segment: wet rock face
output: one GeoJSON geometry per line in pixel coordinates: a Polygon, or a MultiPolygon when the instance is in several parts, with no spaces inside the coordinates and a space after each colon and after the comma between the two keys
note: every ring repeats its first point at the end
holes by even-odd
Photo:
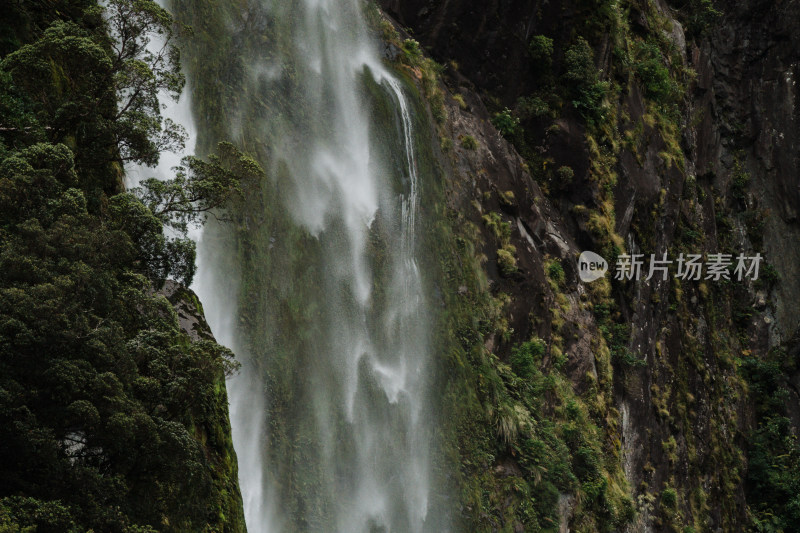
{"type": "MultiPolygon", "coordinates": [[[[732,114],[745,117],[748,149],[748,166],[753,169],[753,199],[769,213],[764,229],[764,249],[769,260],[781,277],[780,283],[769,297],[761,335],[770,346],[783,346],[789,354],[796,354],[800,349],[800,315],[797,303],[800,299],[800,218],[800,107],[800,90],[797,83],[800,72],[800,34],[797,30],[797,23],[800,19],[800,0],[780,2],[754,1],[741,3],[728,1],[725,8],[730,12],[732,32],[724,25],[717,31],[731,35],[732,41],[714,39],[710,54],[714,67],[719,71],[738,70],[738,76],[731,76],[730,88],[720,81],[724,102],[730,106],[732,114]]],[[[790,379],[788,411],[796,428],[800,426],[800,373],[796,372],[790,379]]]]}
{"type": "MultiPolygon", "coordinates": [[[[800,115],[797,82],[800,75],[800,0],[718,0],[713,4],[725,15],[701,38],[686,35],[668,1],[657,1],[659,11],[673,24],[670,36],[686,66],[697,73],[682,104],[681,147],[686,158],[684,170],[665,164],[659,155],[666,147],[658,129],[644,124],[640,154],[621,149],[616,168],[618,182],[615,191],[616,232],[635,248],[638,228],[647,223],[653,249],[671,249],[680,237],[679,221],[688,219],[703,236],[707,251],[713,253],[721,245],[720,204],[731,206],[734,174],[743,170],[751,177],[743,202],[732,209],[764,214],[762,242],[748,242],[745,228],[734,225],[735,246],[761,252],[780,275],[781,282],[769,291],[745,290],[754,314],[746,329],[753,354],[759,356],[780,345],[791,354],[800,352],[800,275],[800,115]],[[703,196],[687,190],[687,178],[694,178],[703,196]],[[660,201],[657,217],[649,214],[660,201]]],[[[720,383],[737,381],[736,369],[718,357],[715,332],[731,333],[732,304],[708,303],[700,292],[684,287],[689,319],[671,309],[671,288],[657,283],[639,283],[630,294],[617,295],[623,317],[632,327],[630,348],[648,360],[647,368],[615,371],[615,400],[619,411],[624,468],[635,496],[656,492],[669,482],[689,494],[696,490],[709,496],[708,525],[714,528],[747,523],[744,478],[724,495],[731,500],[722,505],[718,478],[700,479],[695,465],[714,460],[722,446],[746,447],[744,437],[753,423],[753,409],[744,394],[736,399],[721,392],[720,383]],[[687,412],[691,430],[682,429],[676,413],[687,412]],[[679,401],[676,382],[692,393],[679,401]],[[686,362],[689,352],[701,353],[699,359],[686,362]]],[[[579,1],[515,1],[480,4],[465,0],[382,0],[381,5],[443,64],[454,59],[460,66],[454,76],[461,87],[509,106],[534,85],[527,44],[533,35],[546,34],[557,42],[553,61],[572,37],[571,24],[586,17],[579,1]]],[[[487,150],[473,155],[460,169],[464,175],[478,175],[465,189],[515,191],[517,206],[493,205],[466,191],[456,205],[482,201],[484,211],[497,210],[517,218],[520,226],[511,239],[518,250],[522,282],[515,284],[487,268],[496,285],[514,294],[512,325],[521,338],[531,333],[546,337],[547,322],[533,333],[524,317],[546,311],[549,304],[541,264],[545,254],[566,259],[587,245],[586,234],[570,213],[569,207],[587,202],[589,187],[579,181],[589,164],[581,121],[567,112],[541,145],[554,160],[575,169],[577,186],[561,196],[561,208],[550,206],[528,175],[501,169],[517,165],[516,154],[505,156],[481,122],[465,118],[453,107],[455,134],[479,131],[487,150]]],[[[580,334],[569,348],[569,367],[576,389],[593,362],[590,339],[595,324],[591,316],[571,316],[566,319],[580,334]]],[[[626,111],[623,128],[642,122],[647,107],[640,89],[635,84],[615,105],[626,111]]],[[[656,515],[644,507],[631,531],[662,531],[656,515]]],[[[800,375],[795,375],[788,407],[795,424],[800,424],[800,375]]],[[[633,32],[651,32],[649,19],[632,5],[630,21],[633,32]]],[[[607,69],[610,52],[607,39],[599,39],[594,53],[600,69],[607,69]]],[[[683,516],[691,517],[694,511],[681,502],[683,516]]],[[[470,102],[469,111],[481,107],[470,102]]]]}
{"type": "MultiPolygon", "coordinates": [[[[691,119],[699,122],[693,133],[687,127],[683,146],[698,176],[712,177],[714,185],[724,190],[728,185],[735,151],[744,149],[762,206],[776,216],[766,226],[766,247],[779,271],[788,272],[800,259],[800,248],[781,244],[800,235],[795,227],[800,213],[800,173],[799,169],[800,113],[797,104],[797,80],[800,75],[800,33],[793,28],[800,17],[800,1],[777,2],[758,0],[739,2],[728,0],[714,4],[725,16],[705,39],[687,41],[668,4],[660,1],[659,10],[674,20],[673,40],[698,76],[691,95],[691,119]]],[[[381,6],[404,26],[441,62],[456,60],[459,72],[480,91],[509,105],[528,91],[534,82],[527,45],[532,36],[542,33],[562,42],[569,42],[572,25],[591,13],[577,1],[544,2],[532,0],[496,1],[480,4],[464,0],[381,0],[381,6]]],[[[632,198],[641,206],[651,202],[662,186],[657,163],[660,138],[652,134],[643,170],[623,152],[618,219],[623,223],[620,233],[625,234],[626,210],[632,198]]],[[[549,148],[557,161],[571,156],[579,169],[584,167],[580,139],[554,139],[549,148]]],[[[785,338],[791,337],[800,322],[779,299],[777,303],[780,323],[787,329],[785,338]]],[[[628,97],[632,123],[642,118],[641,95],[634,90],[628,97]]],[[[792,295],[800,296],[800,283],[790,279],[780,290],[782,300],[789,301],[792,295]]],[[[647,30],[647,18],[634,8],[632,18],[633,29],[647,30]]],[[[580,123],[567,119],[562,131],[580,130],[580,123]]],[[[606,49],[596,51],[602,69],[609,56],[606,49]]]]}
{"type": "Polygon", "coordinates": [[[697,137],[704,145],[698,148],[698,173],[709,172],[725,177],[734,151],[745,150],[746,164],[753,180],[752,201],[769,212],[764,230],[764,247],[770,261],[782,276],[774,298],[775,312],[781,341],[786,342],[797,332],[800,322],[795,303],[800,297],[800,276],[796,275],[800,259],[800,248],[796,244],[800,238],[800,114],[797,81],[800,74],[800,35],[795,28],[800,16],[800,1],[772,2],[754,0],[747,2],[724,2],[721,9],[727,14],[700,52],[699,72],[706,83],[707,93],[699,99],[710,111],[715,120],[706,120],[697,137]]]}
{"type": "Polygon", "coordinates": [[[171,303],[177,315],[181,330],[185,332],[193,342],[200,340],[214,340],[211,330],[206,320],[198,298],[194,292],[176,281],[170,280],[166,280],[162,288],[157,291],[157,294],[162,295],[171,303]]]}
{"type": "Polygon", "coordinates": [[[430,0],[382,0],[381,6],[404,26],[414,30],[413,36],[429,49],[435,59],[441,60],[455,60],[459,65],[459,70],[480,88],[490,88],[497,94],[509,98],[515,98],[530,82],[529,59],[526,40],[533,35],[533,27],[540,16],[539,5],[548,3],[528,0],[475,2],[467,0],[434,1],[430,0]]]}

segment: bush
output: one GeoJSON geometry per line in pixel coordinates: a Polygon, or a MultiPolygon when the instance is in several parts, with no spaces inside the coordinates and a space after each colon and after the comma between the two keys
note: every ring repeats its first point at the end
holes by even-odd
{"type": "Polygon", "coordinates": [[[722,16],[722,12],[714,8],[712,0],[691,0],[691,13],[688,27],[690,34],[702,34],[712,24],[722,16]]]}
{"type": "Polygon", "coordinates": [[[705,32],[722,14],[719,10],[715,9],[712,0],[673,0],[669,2],[684,14],[686,20],[687,36],[696,36],[705,32]]]}
{"type": "Polygon", "coordinates": [[[471,150],[476,150],[478,146],[477,140],[473,136],[469,135],[465,135],[461,137],[461,145],[464,149],[471,150]]]}
{"type": "Polygon", "coordinates": [[[507,107],[504,110],[495,114],[492,120],[493,125],[497,128],[504,137],[510,138],[521,132],[520,120],[512,115],[512,113],[507,107]]]}
{"type": "Polygon", "coordinates": [[[502,276],[510,276],[518,271],[515,255],[516,250],[514,246],[510,245],[507,245],[497,251],[498,259],[498,265],[502,276]]]}
{"type": "Polygon", "coordinates": [[[750,506],[753,531],[796,531],[792,527],[800,522],[800,447],[791,422],[786,416],[786,407],[790,393],[787,386],[788,369],[785,352],[773,349],[765,358],[753,357],[743,358],[740,363],[740,371],[747,380],[756,410],[757,427],[749,434],[748,466],[746,490],[750,506]]]}
{"type": "Polygon", "coordinates": [[[573,471],[580,481],[590,481],[596,479],[600,476],[600,460],[596,451],[590,447],[586,446],[581,446],[574,452],[573,463],[573,471]]]}
{"type": "Polygon", "coordinates": [[[512,206],[515,201],[515,195],[512,190],[503,191],[498,193],[499,200],[502,205],[508,206],[512,206]]]}
{"type": "Polygon", "coordinates": [[[565,273],[561,264],[558,260],[554,260],[547,265],[547,277],[558,285],[564,284],[565,278],[565,273]]]}
{"type": "Polygon", "coordinates": [[[677,505],[677,493],[676,489],[672,488],[667,488],[662,492],[661,497],[661,502],[664,507],[671,509],[675,509],[677,505]]]}
{"type": "Polygon", "coordinates": [[[389,21],[385,19],[381,19],[379,26],[382,35],[382,39],[385,41],[390,42],[398,38],[398,34],[393,24],[389,21]]]}
{"type": "Polygon", "coordinates": [[[442,91],[437,88],[432,92],[431,91],[429,99],[431,106],[431,111],[433,116],[437,123],[443,123],[447,116],[446,109],[444,105],[444,95],[442,91]]]}
{"type": "Polygon", "coordinates": [[[750,183],[751,178],[740,158],[735,159],[731,185],[731,196],[738,201],[744,203],[746,197],[747,189],[750,183]]]}
{"type": "Polygon", "coordinates": [[[523,344],[513,350],[510,359],[512,369],[518,377],[528,379],[535,375],[537,369],[537,365],[541,362],[546,350],[546,346],[543,340],[537,338],[523,344]]]}
{"type": "Polygon", "coordinates": [[[765,263],[760,276],[759,281],[763,281],[763,284],[767,287],[772,287],[780,281],[780,276],[776,268],[769,263],[765,263]]]}
{"type": "Polygon", "coordinates": [[[402,47],[410,64],[414,65],[418,64],[422,57],[422,51],[419,42],[413,39],[408,39],[404,40],[402,47]]]}
{"type": "Polygon", "coordinates": [[[608,84],[599,80],[598,72],[594,63],[594,53],[587,41],[580,36],[577,42],[568,49],[565,55],[566,72],[564,77],[571,91],[574,108],[589,122],[602,120],[605,115],[605,108],[603,101],[608,91],[608,84]]]}
{"type": "Polygon", "coordinates": [[[664,61],[662,52],[655,43],[645,43],[641,42],[636,45],[635,53],[637,60],[635,70],[637,76],[641,83],[646,96],[656,102],[662,104],[673,102],[678,96],[680,91],[678,85],[671,77],[670,72],[664,61]]]}
{"type": "Polygon", "coordinates": [[[556,172],[559,181],[561,185],[567,185],[571,184],[574,177],[574,172],[572,168],[568,166],[561,166],[556,172]]]}
{"type": "Polygon", "coordinates": [[[500,214],[496,212],[490,212],[482,217],[484,223],[492,232],[497,240],[502,246],[509,242],[511,235],[511,223],[503,221],[500,214]]]}
{"type": "Polygon", "coordinates": [[[551,111],[550,107],[542,98],[535,96],[531,97],[521,97],[518,99],[516,107],[518,115],[523,119],[545,116],[551,111]]]}
{"type": "Polygon", "coordinates": [[[569,81],[576,85],[587,83],[595,83],[598,79],[597,71],[594,62],[594,53],[587,41],[583,38],[579,37],[576,43],[569,47],[565,55],[565,61],[566,69],[565,78],[569,81]]]}
{"type": "Polygon", "coordinates": [[[553,40],[543,35],[538,35],[533,37],[529,44],[529,51],[533,60],[540,66],[547,67],[551,65],[553,50],[553,40]]]}

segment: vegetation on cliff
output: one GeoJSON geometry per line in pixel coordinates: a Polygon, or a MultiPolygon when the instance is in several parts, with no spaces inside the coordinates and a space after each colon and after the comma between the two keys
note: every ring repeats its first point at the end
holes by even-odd
{"type": "Polygon", "coordinates": [[[159,90],[178,95],[183,85],[176,49],[168,44],[156,52],[146,45],[157,34],[168,43],[175,27],[169,14],[149,0],[110,0],[104,11],[96,1],[73,0],[45,10],[35,0],[4,3],[0,10],[0,330],[0,524],[2,532],[47,532],[244,531],[223,374],[231,369],[231,352],[214,342],[206,328],[188,332],[181,328],[174,306],[193,299],[188,291],[172,291],[170,301],[158,291],[168,277],[190,283],[194,270],[194,244],[185,238],[165,235],[164,224],[183,229],[203,210],[217,206],[239,187],[240,178],[259,171],[248,159],[226,145],[220,158],[205,162],[188,158],[173,183],[147,183],[144,191],[125,191],[122,184],[124,162],[155,163],[163,150],[181,145],[182,129],[160,117],[159,90]]]}
{"type": "MultiPolygon", "coordinates": [[[[521,380],[490,379],[492,394],[476,394],[476,404],[463,401],[482,386],[467,386],[451,399],[465,421],[477,419],[517,383],[528,387],[562,366],[572,387],[563,389],[584,399],[606,445],[600,448],[608,474],[626,468],[621,489],[635,499],[634,513],[624,515],[633,530],[684,531],[737,530],[794,531],[798,495],[796,398],[791,382],[796,378],[796,340],[767,338],[777,297],[775,268],[768,264],[756,284],[614,282],[582,291],[572,265],[579,250],[596,249],[613,267],[619,253],[722,253],[762,252],[771,214],[763,194],[754,193],[748,169],[758,168],[759,151],[749,150],[761,124],[739,122],[751,112],[735,105],[724,67],[717,86],[710,58],[716,53],[710,39],[730,39],[730,30],[768,35],[761,27],[776,11],[759,2],[741,6],[747,21],[722,16],[734,3],[703,1],[569,1],[550,3],[493,4],[478,16],[464,1],[435,5],[386,1],[381,3],[413,33],[419,47],[446,65],[443,79],[452,95],[451,124],[459,139],[470,138],[470,151],[490,151],[489,157],[454,151],[453,131],[440,131],[442,147],[451,160],[452,227],[459,227],[454,265],[463,271],[469,257],[475,258],[473,279],[487,278],[479,290],[467,277],[448,288],[455,301],[473,299],[473,290],[489,291],[485,313],[469,304],[460,321],[486,316],[490,325],[471,333],[474,359],[458,359],[455,384],[472,370],[481,378],[509,373],[521,380]],[[475,92],[486,103],[493,125],[520,153],[537,186],[518,175],[509,180],[492,163],[488,135],[473,143],[482,126],[461,116],[464,110],[486,117],[475,92]],[[551,260],[538,254],[548,241],[535,233],[543,225],[567,239],[551,260]],[[561,283],[539,278],[531,259],[549,272],[553,261],[567,265],[561,283]],[[539,342],[566,355],[566,364],[557,357],[523,358],[539,342]],[[584,374],[569,370],[597,364],[598,387],[587,389],[584,374]],[[577,330],[590,331],[592,347],[582,346],[577,330]],[[558,211],[542,214],[528,205],[549,205],[558,211]],[[594,316],[576,318],[574,302],[594,316]],[[464,191],[466,182],[483,190],[464,191]]],[[[518,502],[535,505],[542,492],[521,490],[549,477],[527,469],[528,459],[517,449],[505,450],[502,435],[510,433],[506,422],[493,431],[464,430],[458,452],[463,461],[471,449],[487,452],[480,464],[485,479],[479,484],[467,468],[463,484],[483,488],[483,503],[468,506],[478,524],[489,529],[534,527],[518,502]],[[492,480],[521,478],[512,487],[492,480]]],[[[506,419],[520,421],[519,429],[540,416],[559,427],[559,408],[570,396],[546,395],[539,409],[511,402],[506,419]]],[[[609,527],[597,510],[562,501],[561,523],[582,531],[609,527]]],[[[561,453],[575,461],[581,448],[571,443],[561,453]]],[[[779,61],[782,66],[794,60],[783,45],[779,61]]],[[[783,36],[766,39],[770,50],[783,36]]],[[[562,497],[576,490],[562,485],[562,497]]],[[[791,337],[792,323],[780,324],[791,337]]],[[[468,340],[466,324],[458,335],[468,340]]],[[[448,302],[451,317],[458,304],[448,302]]]]}
{"type": "MultiPolygon", "coordinates": [[[[625,251],[682,253],[760,251],[769,210],[753,198],[742,124],[731,123],[720,136],[739,149],[720,166],[702,166],[692,137],[721,110],[701,98],[710,86],[699,87],[710,31],[727,21],[710,0],[578,0],[539,5],[527,28],[494,32],[492,43],[517,38],[507,57],[525,56],[523,65],[473,59],[463,36],[451,40],[468,52],[434,61],[426,53],[425,34],[402,36],[374,5],[367,11],[377,35],[388,43],[387,64],[395,69],[414,101],[426,233],[422,247],[433,251],[423,262],[441,306],[436,321],[442,453],[434,457],[439,477],[455,490],[456,502],[435,494],[430,508],[452,510],[457,526],[473,531],[619,530],[796,532],[800,521],[800,451],[791,405],[791,378],[799,369],[794,341],[766,340],[767,302],[781,279],[770,264],[755,284],[601,282],[580,290],[573,265],[577,246],[599,250],[611,264],[625,251]],[[493,126],[525,159],[506,154],[512,180],[492,166],[497,159],[486,143],[493,126]],[[568,237],[556,247],[546,230],[568,237]]],[[[70,0],[49,11],[33,0],[20,0],[0,6],[0,457],[12,459],[0,463],[0,531],[243,531],[223,380],[232,355],[207,336],[182,331],[171,298],[156,291],[168,277],[191,283],[195,250],[185,230],[209,211],[233,223],[208,233],[227,253],[217,265],[240,280],[238,324],[253,360],[271,356],[271,370],[262,369],[270,396],[269,450],[274,464],[295,457],[281,503],[300,529],[324,522],[327,512],[311,485],[323,476],[294,446],[303,441],[306,456],[313,455],[310,401],[296,394],[321,337],[318,307],[301,305],[320,290],[319,241],[295,225],[283,202],[286,169],[272,168],[275,180],[262,190],[239,191],[262,179],[258,164],[226,143],[231,109],[249,110],[237,117],[241,143],[268,164],[271,139],[260,122],[283,92],[247,92],[241,50],[262,50],[270,26],[257,16],[239,16],[244,2],[172,0],[179,19],[197,26],[195,44],[183,57],[197,80],[195,106],[202,111],[201,152],[219,151],[207,160],[187,159],[172,182],[146,181],[140,191],[123,190],[124,163],[154,163],[162,151],[181,145],[183,132],[160,116],[158,92],[177,95],[183,87],[176,48],[147,48],[148,35],[172,40],[178,30],[169,14],[149,0],[109,0],[106,15],[95,0],[70,0]],[[261,334],[266,321],[281,334],[272,343],[261,334]],[[217,210],[233,200],[235,208],[225,216],[217,210]],[[240,33],[228,32],[234,18],[240,33]]],[[[379,216],[369,234],[378,300],[384,296],[385,245],[379,216]]],[[[388,126],[396,117],[384,93],[367,79],[365,97],[371,113],[388,126]]],[[[287,120],[313,121],[296,101],[287,120]]]]}

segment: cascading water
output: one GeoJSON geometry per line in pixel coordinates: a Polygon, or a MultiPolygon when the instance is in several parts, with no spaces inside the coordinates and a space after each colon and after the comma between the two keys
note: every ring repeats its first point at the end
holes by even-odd
{"type": "MultiPolygon", "coordinates": [[[[232,424],[247,525],[251,533],[292,531],[389,532],[447,531],[448,522],[434,470],[435,403],[431,338],[432,315],[417,258],[419,180],[414,141],[414,112],[400,82],[383,66],[362,15],[360,0],[305,0],[290,3],[252,0],[235,12],[228,8],[224,38],[205,38],[223,51],[225,87],[198,74],[210,58],[187,41],[190,81],[195,87],[200,152],[227,138],[258,157],[268,174],[258,193],[250,190],[235,212],[235,225],[208,224],[200,242],[195,289],[205,307],[207,318],[218,340],[233,349],[244,366],[228,384],[232,424]]],[[[171,7],[198,29],[198,8],[176,0],[171,7]]]]}

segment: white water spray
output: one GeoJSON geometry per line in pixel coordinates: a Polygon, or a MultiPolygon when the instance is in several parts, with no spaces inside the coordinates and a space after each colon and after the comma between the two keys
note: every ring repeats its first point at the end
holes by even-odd
{"type": "MultiPolygon", "coordinates": [[[[296,284],[294,272],[272,269],[268,287],[249,287],[262,308],[249,310],[243,302],[242,274],[226,268],[217,240],[225,228],[198,235],[198,271],[193,288],[203,302],[206,317],[218,342],[231,348],[243,364],[240,373],[228,381],[231,421],[248,532],[259,533],[307,531],[355,533],[447,531],[449,520],[441,507],[432,512],[432,449],[434,436],[430,311],[417,258],[418,211],[420,179],[414,141],[414,115],[402,85],[382,63],[362,17],[360,0],[303,0],[293,3],[249,0],[249,20],[267,19],[271,32],[260,54],[247,58],[247,94],[260,94],[264,110],[236,101],[228,111],[228,138],[243,146],[268,145],[266,167],[282,210],[299,231],[314,241],[315,291],[296,284]],[[284,330],[279,316],[286,310],[315,309],[312,340],[302,343],[290,342],[305,332],[284,330]],[[378,88],[372,95],[394,110],[389,123],[378,121],[370,108],[366,85],[378,88]],[[244,313],[261,321],[243,328],[244,313]],[[381,261],[376,258],[375,241],[381,242],[381,261]]],[[[252,242],[270,242],[262,260],[276,262],[302,243],[257,223],[247,226],[252,242]]],[[[178,106],[170,106],[165,115],[185,125],[194,124],[185,114],[186,94],[178,106]]],[[[194,147],[194,126],[190,127],[189,146],[194,147]]],[[[167,169],[177,161],[161,163],[167,169]]]]}

